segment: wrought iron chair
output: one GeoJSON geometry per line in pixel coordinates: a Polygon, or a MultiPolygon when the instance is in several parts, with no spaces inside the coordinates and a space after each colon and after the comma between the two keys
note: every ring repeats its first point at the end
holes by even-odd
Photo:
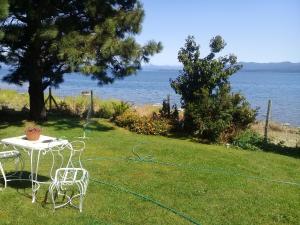
{"type": "Polygon", "coordinates": [[[54,209],[60,208],[69,204],[75,208],[79,208],[80,212],[82,212],[82,209],[83,199],[86,193],[87,188],[89,179],[89,176],[88,171],[82,168],[61,168],[56,170],[55,177],[52,183],[50,184],[49,189],[54,207],[54,209]],[[73,195],[68,195],[67,196],[66,191],[69,186],[74,186],[75,184],[78,188],[78,192],[80,193],[73,195]],[[55,197],[56,199],[55,190],[58,196],[63,196],[67,198],[67,201],[61,204],[56,204],[55,197]],[[79,196],[79,206],[75,205],[72,201],[79,196]]]}
{"type": "Polygon", "coordinates": [[[51,197],[53,203],[54,209],[60,208],[69,204],[74,207],[79,209],[81,213],[82,210],[83,199],[86,193],[87,188],[89,180],[89,174],[87,170],[82,167],[81,159],[81,155],[85,148],[85,143],[82,141],[74,141],[67,144],[65,147],[70,150],[70,155],[66,165],[64,168],[60,168],[56,170],[54,179],[53,180],[49,187],[49,193],[51,197]],[[69,189],[74,186],[77,187],[78,194],[73,195],[73,192],[70,196],[66,194],[69,189]],[[60,204],[56,204],[56,197],[60,197],[58,196],[63,196],[67,198],[67,201],[60,204]],[[79,205],[77,205],[73,202],[75,198],[79,198],[79,205]],[[79,160],[75,161],[75,159],[76,158],[79,160]],[[78,165],[80,167],[74,167],[78,165]]]}
{"type": "MultiPolygon", "coordinates": [[[[23,169],[24,164],[22,160],[20,152],[16,150],[10,150],[8,151],[1,151],[0,154],[0,170],[2,177],[4,180],[4,188],[8,187],[7,186],[7,182],[10,181],[15,180],[13,179],[7,179],[7,177],[11,177],[16,175],[17,173],[23,169]],[[11,159],[15,160],[15,165],[16,167],[15,172],[9,175],[7,175],[5,174],[4,165],[4,161],[11,160],[11,159]],[[21,162],[21,170],[19,170],[19,165],[21,162]]],[[[7,148],[5,147],[7,146],[3,145],[3,149],[7,148]]],[[[21,172],[20,175],[21,177],[21,172]]]]}
{"type": "Polygon", "coordinates": [[[51,169],[50,175],[52,180],[54,179],[55,169],[62,168],[68,168],[72,167],[73,168],[78,167],[83,168],[82,166],[81,159],[81,155],[85,148],[85,143],[82,141],[73,141],[61,146],[51,147],[50,147],[53,159],[53,163],[51,169]],[[65,154],[64,154],[68,149],[67,163],[65,163],[65,154]],[[59,157],[59,159],[55,161],[55,155],[59,157]],[[55,164],[59,164],[58,166],[55,164]]]}

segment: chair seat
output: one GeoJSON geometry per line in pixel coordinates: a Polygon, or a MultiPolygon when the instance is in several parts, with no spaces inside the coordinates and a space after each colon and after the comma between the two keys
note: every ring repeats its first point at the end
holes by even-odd
{"type": "Polygon", "coordinates": [[[15,150],[11,150],[13,151],[6,151],[0,152],[0,159],[15,158],[20,156],[20,152],[15,150]]]}
{"type": "Polygon", "coordinates": [[[68,186],[73,185],[77,183],[81,183],[83,181],[79,180],[74,180],[76,181],[53,181],[53,185],[60,186],[65,186],[63,185],[67,186],[68,184],[68,186]]]}
{"type": "MultiPolygon", "coordinates": [[[[10,150],[12,151],[4,151],[0,152],[0,175],[2,175],[2,177],[4,180],[4,188],[8,187],[7,186],[7,181],[12,181],[12,179],[8,180],[3,167],[3,162],[1,162],[2,160],[4,161],[6,159],[17,159],[15,163],[16,165],[16,170],[17,170],[19,162],[21,162],[21,167],[22,169],[24,165],[22,159],[21,160],[21,155],[19,151],[15,150],[10,150]]],[[[14,173],[9,175],[10,176],[14,176],[17,172],[14,173]]],[[[20,175],[21,177],[21,172],[20,175]]]]}
{"type": "Polygon", "coordinates": [[[82,209],[83,199],[86,193],[87,188],[89,179],[89,175],[88,171],[82,168],[60,168],[56,170],[56,171],[54,180],[52,182],[49,187],[49,192],[52,197],[52,201],[54,206],[54,209],[60,208],[69,204],[74,207],[79,208],[80,212],[82,212],[82,209]],[[77,186],[78,194],[72,196],[68,196],[66,193],[67,189],[69,189],[68,186],[77,186]],[[57,194],[58,195],[62,195],[67,197],[67,201],[62,204],[58,205],[55,202],[55,195],[57,194]],[[79,197],[79,204],[78,206],[73,204],[71,200],[75,197],[79,197]],[[65,191],[64,193],[60,191],[65,191]],[[56,194],[55,194],[55,190],[56,190],[56,194]]]}

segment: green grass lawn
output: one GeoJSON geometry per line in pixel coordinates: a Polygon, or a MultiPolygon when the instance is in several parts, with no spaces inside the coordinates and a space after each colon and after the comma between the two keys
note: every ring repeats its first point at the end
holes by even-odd
{"type": "MultiPolygon", "coordinates": [[[[88,134],[89,139],[85,140],[87,146],[83,156],[83,163],[93,180],[104,181],[143,195],[159,202],[168,207],[183,213],[201,224],[248,224],[299,224],[300,218],[300,159],[272,153],[244,151],[215,145],[207,145],[196,143],[188,140],[163,137],[138,135],[117,127],[104,120],[98,120],[91,125],[88,134]],[[152,155],[156,161],[174,163],[164,164],[117,159],[133,157],[132,148],[139,143],[138,152],[141,156],[152,155]],[[285,181],[298,183],[299,185],[281,183],[275,181],[285,181]]],[[[37,203],[31,204],[31,185],[20,187],[13,185],[0,192],[0,224],[93,224],[135,224],[139,225],[150,224],[192,224],[185,219],[165,208],[132,194],[110,186],[95,182],[91,180],[89,185],[82,212],[70,207],[59,209],[54,212],[49,199],[45,202],[46,191],[48,187],[44,184],[38,193],[37,203]]],[[[43,134],[58,137],[64,136],[71,140],[82,135],[81,123],[75,119],[53,118],[43,125],[43,134]]],[[[0,138],[22,135],[24,131],[22,120],[10,122],[0,122],[0,138]]],[[[50,158],[46,157],[40,162],[41,170],[41,175],[47,176],[50,158]]],[[[22,154],[26,160],[25,170],[29,171],[27,154],[22,154]]]]}

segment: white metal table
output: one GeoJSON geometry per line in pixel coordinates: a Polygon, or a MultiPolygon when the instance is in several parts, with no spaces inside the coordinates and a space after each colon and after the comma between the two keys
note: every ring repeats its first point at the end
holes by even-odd
{"type": "Polygon", "coordinates": [[[47,152],[51,152],[53,157],[52,158],[52,165],[50,173],[50,177],[53,178],[52,177],[51,173],[54,165],[54,156],[52,150],[53,148],[66,146],[69,142],[68,141],[63,139],[59,139],[52,137],[41,135],[38,141],[31,141],[27,140],[26,136],[24,135],[25,136],[21,136],[3,139],[1,141],[3,144],[12,146],[16,149],[22,149],[26,152],[27,152],[30,158],[31,168],[31,172],[30,179],[32,183],[32,202],[35,202],[36,198],[36,193],[39,188],[41,183],[46,183],[48,182],[44,182],[38,181],[38,169],[40,157],[41,152],[44,156],[47,152]]]}

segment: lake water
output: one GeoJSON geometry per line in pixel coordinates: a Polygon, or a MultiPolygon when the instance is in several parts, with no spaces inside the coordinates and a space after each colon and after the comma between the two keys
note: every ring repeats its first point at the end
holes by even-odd
{"type": "MultiPolygon", "coordinates": [[[[252,107],[259,107],[258,119],[263,119],[266,113],[267,103],[270,98],[272,101],[272,110],[271,119],[283,123],[290,123],[296,126],[300,126],[300,73],[268,72],[248,72],[242,71],[230,77],[233,91],[240,91],[246,96],[252,107]]],[[[141,71],[136,75],[128,77],[123,80],[117,81],[113,84],[100,87],[97,86],[97,82],[79,74],[71,74],[65,75],[65,82],[59,86],[61,87],[53,91],[56,95],[62,96],[73,95],[79,95],[81,91],[93,89],[95,95],[105,99],[112,98],[120,99],[137,104],[154,104],[161,103],[163,98],[170,94],[172,102],[179,104],[180,99],[169,86],[169,78],[175,78],[179,75],[179,70],[170,69],[168,70],[147,70],[141,71]]],[[[21,92],[27,92],[28,84],[21,87],[0,82],[0,88],[5,89],[15,89],[21,92]]],[[[0,70],[0,79],[6,71],[0,70]]]]}

